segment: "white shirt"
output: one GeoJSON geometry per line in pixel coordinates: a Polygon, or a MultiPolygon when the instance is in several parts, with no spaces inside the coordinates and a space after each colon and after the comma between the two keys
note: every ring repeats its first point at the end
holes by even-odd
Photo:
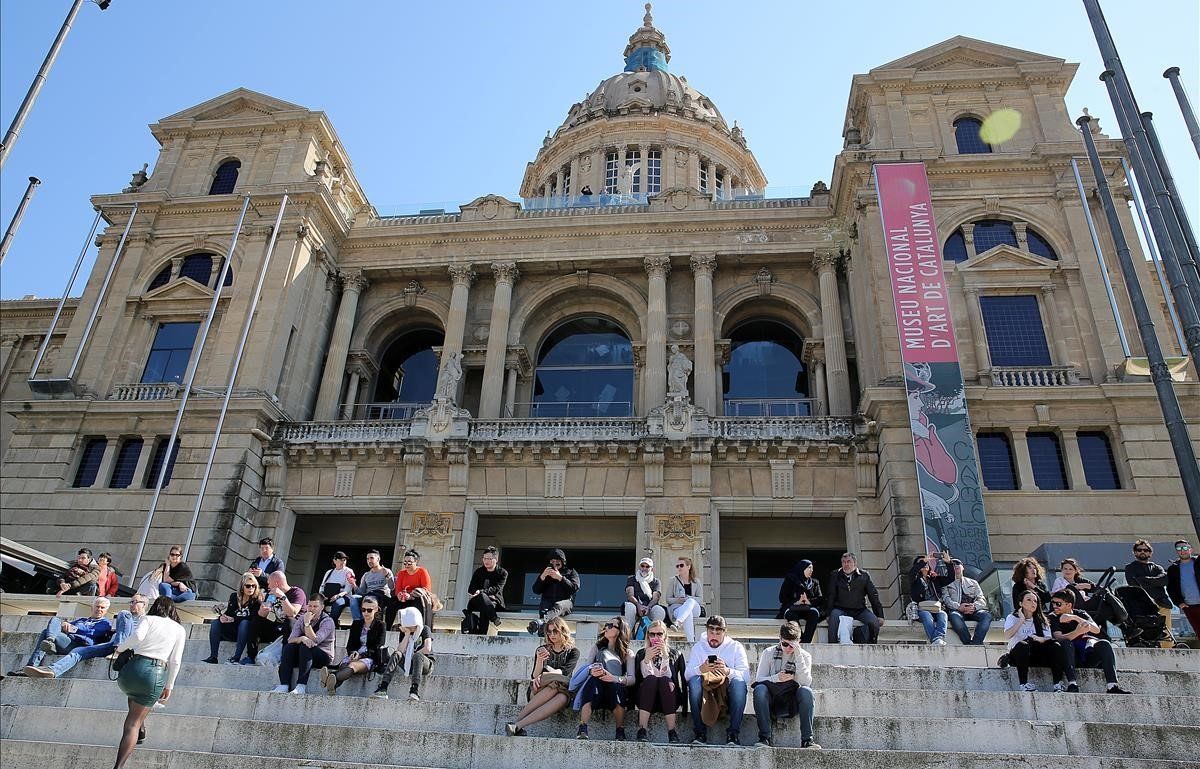
{"type": "MultiPolygon", "coordinates": [[[[1037,635],[1035,625],[1033,619],[1025,619],[1021,616],[1016,614],[1010,614],[1006,617],[1004,629],[1007,631],[1015,625],[1020,625],[1015,634],[1008,639],[1008,648],[1011,649],[1017,644],[1032,636],[1037,635]]],[[[1041,635],[1048,638],[1052,637],[1048,622],[1043,627],[1043,631],[1041,635]]]]}
{"type": "Polygon", "coordinates": [[[706,636],[693,645],[685,670],[685,677],[689,680],[700,674],[699,666],[707,662],[708,656],[715,655],[724,662],[729,669],[731,679],[736,680],[747,681],[749,677],[749,667],[744,646],[739,642],[727,636],[718,648],[711,648],[706,636]]]}
{"type": "Polygon", "coordinates": [[[183,626],[165,617],[155,616],[145,616],[137,625],[136,629],[118,646],[118,651],[132,650],[134,654],[167,662],[167,677],[165,688],[172,689],[182,661],[186,636],[183,626]]]}

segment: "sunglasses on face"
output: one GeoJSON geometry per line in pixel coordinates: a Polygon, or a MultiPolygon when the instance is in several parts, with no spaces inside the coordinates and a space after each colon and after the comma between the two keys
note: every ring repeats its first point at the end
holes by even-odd
{"type": "Polygon", "coordinates": [[[675,568],[679,569],[681,568],[685,568],[687,564],[681,563],[675,565],[675,568]]]}
{"type": "Polygon", "coordinates": [[[363,613],[368,613],[375,612],[377,608],[373,607],[363,607],[362,610],[363,613]]]}
{"type": "Polygon", "coordinates": [[[650,637],[664,637],[666,634],[663,632],[656,631],[654,632],[649,632],[648,635],[650,637]]]}
{"type": "Polygon", "coordinates": [[[1176,551],[1181,552],[1187,551],[1192,549],[1190,545],[1179,545],[1175,547],[1176,551]]]}
{"type": "Polygon", "coordinates": [[[561,631],[557,629],[549,629],[545,631],[546,636],[553,635],[560,635],[561,631]]]}
{"type": "Polygon", "coordinates": [[[1135,548],[1133,552],[1138,553],[1151,553],[1152,551],[1151,549],[1147,548],[1135,548]]]}
{"type": "Polygon", "coordinates": [[[1052,607],[1059,608],[1066,606],[1065,602],[1059,601],[1052,601],[1051,604],[1052,607]]]}
{"type": "Polygon", "coordinates": [[[177,558],[181,557],[181,553],[171,553],[170,552],[169,557],[173,558],[177,558]]]}
{"type": "Polygon", "coordinates": [[[613,629],[617,629],[619,626],[615,623],[610,622],[604,624],[603,627],[604,630],[613,629]]]}

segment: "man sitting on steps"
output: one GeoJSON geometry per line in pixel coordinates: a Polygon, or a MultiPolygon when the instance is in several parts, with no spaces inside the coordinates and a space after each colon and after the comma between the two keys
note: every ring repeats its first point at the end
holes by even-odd
{"type": "Polygon", "coordinates": [[[526,628],[531,635],[541,635],[546,624],[552,619],[569,615],[573,609],[573,598],[580,588],[580,579],[578,573],[573,569],[566,567],[566,557],[563,549],[553,549],[548,556],[549,564],[540,574],[532,586],[532,591],[541,596],[539,611],[540,619],[531,621],[526,628]]]}
{"type": "MultiPolygon", "coordinates": [[[[879,630],[884,624],[882,608],[877,589],[868,573],[858,568],[856,558],[853,553],[843,553],[841,560],[841,567],[830,575],[827,592],[830,611],[828,622],[828,643],[839,643],[839,624],[843,616],[862,622],[867,632],[867,643],[873,644],[877,642],[879,630]],[[869,601],[870,607],[865,606],[869,601]]],[[[849,639],[840,641],[849,644],[849,639]]]]}
{"type": "Polygon", "coordinates": [[[964,575],[964,567],[962,561],[956,558],[951,558],[949,551],[943,551],[942,559],[953,575],[938,579],[942,587],[941,597],[948,614],[948,620],[953,630],[965,645],[983,645],[993,619],[982,589],[978,582],[964,575]],[[966,626],[966,620],[974,620],[976,624],[973,636],[966,626]]]}
{"type": "Polygon", "coordinates": [[[93,600],[91,615],[67,622],[61,617],[53,617],[41,633],[25,668],[19,671],[14,670],[9,675],[43,678],[52,678],[60,676],[82,659],[108,655],[115,646],[109,642],[113,634],[113,624],[106,615],[110,607],[110,600],[101,596],[93,600]],[[41,664],[46,654],[65,655],[52,666],[42,668],[41,664]],[[87,654],[78,654],[82,650],[86,650],[87,654]]]}

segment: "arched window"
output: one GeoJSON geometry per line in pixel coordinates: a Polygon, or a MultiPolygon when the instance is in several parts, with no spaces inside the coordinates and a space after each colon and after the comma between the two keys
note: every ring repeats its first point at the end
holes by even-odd
{"type": "MultiPolygon", "coordinates": [[[[1016,248],[1020,247],[1014,222],[1000,219],[985,219],[972,222],[974,250],[977,255],[1003,244],[1016,248]]],[[[968,254],[962,228],[960,226],[946,241],[943,248],[943,256],[946,261],[962,262],[968,258],[968,254]]],[[[1059,257],[1046,239],[1030,227],[1026,226],[1026,240],[1028,252],[1047,259],[1057,261],[1059,257]]]]}
{"type": "Polygon", "coordinates": [[[167,284],[170,280],[172,272],[172,264],[167,264],[156,274],[147,287],[147,291],[151,291],[167,284]]]}
{"type": "Polygon", "coordinates": [[[964,236],[960,228],[954,232],[947,240],[943,249],[943,254],[944,260],[959,262],[965,261],[968,257],[964,236]]]}
{"type": "Polygon", "coordinates": [[[438,377],[438,361],[433,349],[443,344],[445,335],[439,330],[428,328],[406,331],[391,343],[381,357],[380,370],[374,396],[375,403],[367,406],[366,418],[409,418],[415,404],[425,405],[432,401],[438,377]],[[393,407],[385,404],[398,404],[393,407]]]}
{"type": "Polygon", "coordinates": [[[203,286],[207,286],[212,275],[213,255],[206,253],[201,253],[188,256],[184,259],[180,272],[180,278],[189,278],[203,286]]]}
{"type": "Polygon", "coordinates": [[[592,317],[569,321],[555,328],[544,341],[538,354],[531,417],[578,416],[611,417],[630,416],[632,412],[634,372],[632,344],[627,333],[610,320],[592,317]]]}
{"type": "Polygon", "coordinates": [[[958,118],[954,123],[955,135],[957,147],[959,154],[987,154],[993,151],[991,146],[982,140],[980,133],[982,123],[979,119],[971,117],[958,118]]]}
{"type": "Polygon", "coordinates": [[[724,366],[723,387],[726,416],[807,416],[815,413],[814,402],[809,399],[808,373],[802,361],[803,339],[788,326],[772,320],[756,319],[740,324],[730,333],[731,347],[729,363],[724,366]]]}
{"type": "Polygon", "coordinates": [[[1031,229],[1027,229],[1027,241],[1029,251],[1034,254],[1050,260],[1057,261],[1058,257],[1053,248],[1046,239],[1031,229]]]}
{"type": "Polygon", "coordinates": [[[1015,229],[1012,222],[1003,220],[981,220],[974,223],[973,233],[976,253],[981,254],[998,245],[1005,244],[1017,249],[1018,245],[1015,229]]]}
{"type": "Polygon", "coordinates": [[[208,194],[212,195],[232,193],[236,184],[241,164],[239,160],[231,159],[222,163],[217,168],[208,194]]]}
{"type": "MultiPolygon", "coordinates": [[[[233,282],[233,268],[231,266],[225,276],[223,287],[231,286],[233,282]]],[[[224,265],[224,257],[221,257],[217,265],[217,271],[220,272],[224,265]]]]}

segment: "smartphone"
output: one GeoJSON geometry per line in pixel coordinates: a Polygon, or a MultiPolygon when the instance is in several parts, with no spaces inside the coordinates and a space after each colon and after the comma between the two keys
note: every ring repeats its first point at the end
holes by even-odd
{"type": "Polygon", "coordinates": [[[716,663],[718,659],[717,655],[709,655],[707,660],[708,664],[714,664],[716,663]]]}

